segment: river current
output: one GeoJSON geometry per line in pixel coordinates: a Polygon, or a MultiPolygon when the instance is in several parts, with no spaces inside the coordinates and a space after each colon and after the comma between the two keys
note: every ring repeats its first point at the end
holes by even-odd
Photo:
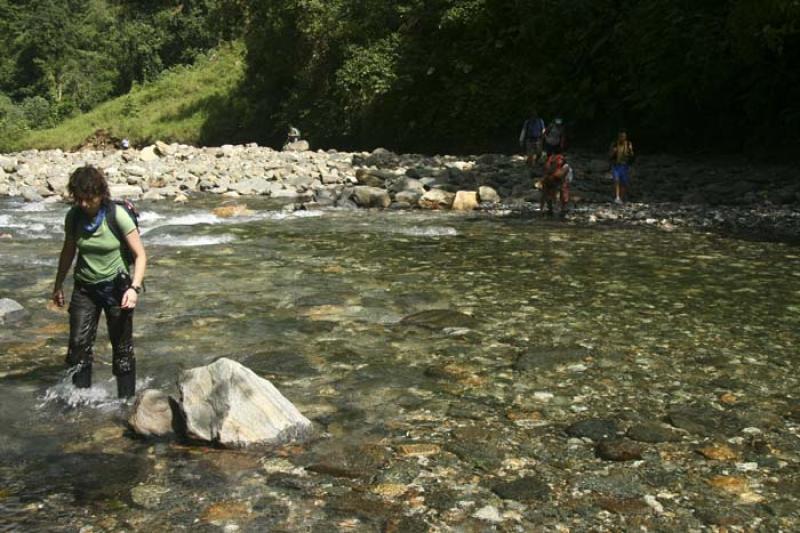
{"type": "Polygon", "coordinates": [[[124,428],[128,405],[115,400],[105,325],[99,326],[94,387],[78,394],[71,386],[63,365],[67,339],[67,315],[47,307],[60,249],[66,205],[0,200],[0,252],[0,297],[12,298],[27,308],[27,317],[0,327],[0,531],[237,530],[381,531],[470,530],[614,530],[620,527],[703,529],[730,519],[733,526],[788,530],[797,524],[800,495],[799,423],[800,251],[795,245],[737,240],[700,232],[585,225],[514,216],[407,211],[286,211],[264,200],[244,199],[252,213],[223,219],[211,213],[220,200],[200,197],[187,205],[142,202],[141,226],[149,258],[147,286],[134,320],[139,386],[174,391],[180,370],[206,364],[222,356],[237,360],[273,382],[316,425],[313,441],[275,450],[223,450],[135,438],[124,428]],[[679,438],[645,444],[638,462],[609,462],[597,457],[591,439],[567,435],[564,429],[581,420],[614,420],[622,433],[633,425],[670,421],[679,438]],[[713,462],[697,453],[699,447],[725,445],[737,457],[713,462]],[[496,484],[518,479],[539,480],[512,498],[496,484]],[[705,435],[675,416],[676,410],[711,428],[705,435]],[[730,490],[712,481],[723,476],[742,481],[742,490],[730,490]],[[403,322],[402,318],[432,309],[441,311],[403,322]]]}

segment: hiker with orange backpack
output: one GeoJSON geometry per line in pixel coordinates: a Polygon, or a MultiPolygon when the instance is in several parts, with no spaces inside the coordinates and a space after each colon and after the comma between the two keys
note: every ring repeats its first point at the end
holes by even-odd
{"type": "Polygon", "coordinates": [[[570,196],[570,184],[573,178],[574,173],[571,167],[567,162],[565,156],[561,154],[554,154],[549,156],[544,166],[544,176],[541,182],[542,193],[540,199],[540,211],[544,211],[545,205],[547,205],[548,213],[551,217],[554,213],[554,202],[558,195],[560,202],[560,213],[561,217],[565,217],[568,210],[568,204],[570,196]]]}

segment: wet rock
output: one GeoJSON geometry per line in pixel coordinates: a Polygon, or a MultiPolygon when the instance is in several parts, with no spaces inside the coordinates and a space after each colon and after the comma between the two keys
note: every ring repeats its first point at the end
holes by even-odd
{"type": "Polygon", "coordinates": [[[714,526],[719,526],[724,528],[741,525],[744,519],[741,512],[729,506],[707,505],[708,506],[699,507],[695,509],[694,513],[698,520],[707,525],[714,526]]]}
{"type": "Polygon", "coordinates": [[[668,421],[673,426],[701,436],[712,436],[718,434],[730,436],[737,435],[743,426],[733,413],[726,413],[702,406],[679,406],[671,409],[668,413],[668,421]]]}
{"type": "Polygon", "coordinates": [[[417,205],[420,198],[421,198],[422,194],[418,192],[414,191],[400,191],[395,196],[395,202],[398,203],[407,204],[409,207],[417,205]]]}
{"type": "Polygon", "coordinates": [[[359,207],[370,208],[387,208],[391,203],[391,198],[388,192],[380,188],[371,186],[357,186],[353,188],[351,197],[359,207]]]}
{"type": "Polygon", "coordinates": [[[0,324],[10,323],[21,319],[25,317],[27,313],[23,306],[14,300],[7,298],[0,298],[0,324]]]}
{"type": "Polygon", "coordinates": [[[496,190],[491,187],[487,186],[482,186],[478,188],[478,201],[481,203],[498,203],[502,200],[496,190]]]}
{"type": "Polygon", "coordinates": [[[415,457],[428,456],[435,455],[441,452],[441,447],[436,444],[415,443],[413,444],[408,444],[400,445],[397,449],[400,455],[410,457],[408,456],[415,457]]]}
{"type": "Polygon", "coordinates": [[[43,199],[42,195],[33,187],[26,186],[22,187],[20,191],[21,195],[26,202],[41,202],[43,199]]]}
{"type": "Polygon", "coordinates": [[[610,512],[622,515],[636,515],[649,514],[653,511],[648,504],[641,498],[617,498],[609,497],[607,498],[601,498],[597,500],[597,505],[603,509],[610,512]]]}
{"type": "Polygon", "coordinates": [[[242,204],[231,204],[218,207],[212,210],[212,213],[216,216],[220,218],[229,218],[239,216],[245,216],[252,213],[252,211],[248,209],[246,205],[242,204]]]}
{"type": "Polygon", "coordinates": [[[431,189],[425,193],[419,201],[419,206],[425,209],[439,210],[440,209],[449,209],[453,204],[455,198],[455,194],[441,189],[431,189]]]}
{"type": "Polygon", "coordinates": [[[612,440],[604,440],[598,443],[596,447],[596,455],[602,459],[612,461],[625,461],[638,460],[642,458],[642,449],[637,443],[622,439],[614,439],[612,440]]]}
{"type": "Polygon", "coordinates": [[[161,391],[153,389],[146,389],[138,393],[128,420],[131,429],[139,435],[161,437],[173,433],[173,409],[168,395],[161,391]]]}
{"type": "Polygon", "coordinates": [[[445,309],[433,309],[418,312],[403,318],[400,323],[404,325],[418,326],[433,329],[456,328],[475,328],[478,324],[478,320],[467,314],[456,311],[445,309]]]}
{"type": "Polygon", "coordinates": [[[133,503],[145,509],[151,510],[159,507],[162,497],[170,491],[166,486],[144,484],[142,485],[137,485],[131,489],[131,499],[133,503]]]}
{"type": "Polygon", "coordinates": [[[490,489],[496,494],[504,499],[522,502],[543,501],[549,499],[550,491],[549,485],[537,477],[533,476],[526,476],[513,481],[497,483],[490,489]]]}
{"type": "Polygon", "coordinates": [[[594,441],[601,441],[615,438],[618,432],[618,426],[615,421],[606,419],[589,419],[574,423],[565,429],[568,436],[580,438],[588,438],[594,441]]]}
{"type": "Polygon", "coordinates": [[[249,503],[241,501],[220,501],[210,505],[200,514],[200,520],[204,522],[217,524],[231,520],[240,520],[250,514],[252,511],[249,503]]]}
{"type": "Polygon", "coordinates": [[[740,457],[735,451],[725,444],[718,444],[716,445],[712,445],[706,446],[697,450],[699,454],[700,454],[707,459],[721,461],[732,461],[736,460],[740,457]]]}
{"type": "Polygon", "coordinates": [[[470,464],[474,467],[487,471],[491,471],[500,467],[505,455],[498,447],[496,441],[491,438],[483,428],[471,426],[457,429],[453,432],[451,441],[447,443],[446,450],[454,454],[463,461],[470,464]]]}
{"type": "Polygon", "coordinates": [[[626,434],[630,439],[641,442],[650,443],[675,442],[680,441],[682,437],[679,433],[670,428],[660,424],[654,423],[644,423],[631,426],[626,434]]]}
{"type": "Polygon", "coordinates": [[[500,523],[504,520],[499,511],[495,506],[488,505],[479,509],[472,514],[473,517],[492,523],[500,523]]]}
{"type": "Polygon", "coordinates": [[[185,419],[187,435],[192,438],[233,446],[253,444],[280,444],[305,438],[310,435],[312,428],[311,422],[267,380],[260,377],[244,366],[228,358],[222,358],[209,365],[185,371],[179,379],[180,405],[185,419]]]}
{"type": "Polygon", "coordinates": [[[463,211],[470,211],[476,209],[478,206],[478,200],[477,193],[473,191],[458,191],[454,199],[452,206],[452,210],[463,211]]]}
{"type": "Polygon", "coordinates": [[[586,350],[582,348],[568,347],[552,347],[530,346],[521,353],[515,361],[513,367],[516,370],[522,372],[548,370],[560,365],[581,362],[588,354],[586,350]]]}
{"type": "Polygon", "coordinates": [[[370,478],[386,465],[390,456],[389,451],[382,446],[370,445],[331,446],[314,450],[306,469],[310,471],[341,478],[362,479],[370,478]]]}

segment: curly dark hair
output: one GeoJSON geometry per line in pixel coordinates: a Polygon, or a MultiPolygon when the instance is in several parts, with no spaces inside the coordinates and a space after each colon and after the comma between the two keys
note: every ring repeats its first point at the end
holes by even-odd
{"type": "Polygon", "coordinates": [[[105,200],[110,199],[110,192],[106,177],[103,171],[91,165],[87,165],[82,167],[77,168],[70,176],[67,190],[74,200],[96,196],[100,196],[105,200]]]}

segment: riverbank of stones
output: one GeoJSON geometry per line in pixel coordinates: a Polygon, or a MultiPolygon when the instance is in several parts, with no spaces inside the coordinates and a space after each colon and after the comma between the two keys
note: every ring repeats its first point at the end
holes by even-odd
{"type": "MultiPolygon", "coordinates": [[[[92,164],[106,171],[114,196],[135,199],[186,202],[192,194],[205,193],[226,198],[266,196],[301,209],[326,207],[453,210],[468,211],[479,209],[530,213],[537,210],[540,192],[533,186],[542,169],[529,170],[521,156],[497,154],[473,156],[428,156],[416,154],[398,154],[379,148],[368,154],[331,151],[277,151],[254,144],[203,148],[159,142],[139,150],[122,150],[69,152],[34,150],[0,156],[0,195],[20,196],[29,201],[57,201],[65,197],[68,176],[78,165],[92,164]]],[[[737,160],[694,160],[658,155],[642,157],[636,166],[630,204],[620,207],[611,205],[613,185],[608,174],[608,162],[599,154],[576,152],[568,157],[575,171],[570,219],[581,222],[646,224],[667,229],[683,226],[726,231],[772,234],[791,239],[800,236],[800,182],[793,167],[757,165],[737,160]]]]}

